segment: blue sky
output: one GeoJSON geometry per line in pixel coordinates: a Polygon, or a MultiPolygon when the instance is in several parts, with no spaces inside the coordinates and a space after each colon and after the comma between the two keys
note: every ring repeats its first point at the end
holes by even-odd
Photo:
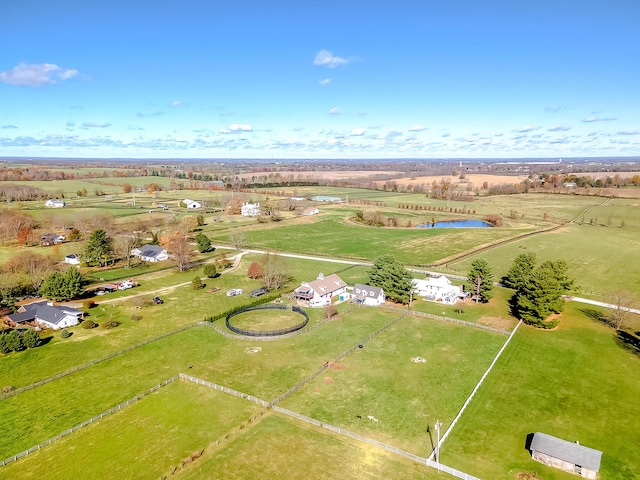
{"type": "Polygon", "coordinates": [[[629,0],[452,1],[333,1],[145,1],[5,0],[0,7],[0,156],[167,158],[490,158],[598,156],[640,156],[640,2],[629,0]]]}

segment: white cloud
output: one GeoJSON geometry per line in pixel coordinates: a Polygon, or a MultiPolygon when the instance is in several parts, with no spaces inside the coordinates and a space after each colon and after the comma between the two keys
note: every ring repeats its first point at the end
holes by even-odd
{"type": "Polygon", "coordinates": [[[409,128],[409,131],[414,132],[419,132],[423,131],[427,129],[428,128],[420,125],[416,125],[409,128]]]}
{"type": "Polygon", "coordinates": [[[628,131],[621,131],[617,132],[617,135],[639,135],[640,133],[640,131],[638,130],[632,130],[628,131]]]}
{"type": "Polygon", "coordinates": [[[567,131],[572,129],[572,127],[568,126],[556,126],[548,129],[546,130],[550,132],[567,131]]]}
{"type": "Polygon", "coordinates": [[[350,135],[353,136],[363,136],[365,132],[365,129],[361,128],[357,128],[352,131],[350,135]]]}
{"type": "Polygon", "coordinates": [[[342,113],[342,112],[338,107],[334,107],[328,112],[332,115],[338,115],[342,113]]]}
{"type": "Polygon", "coordinates": [[[103,123],[85,122],[81,125],[85,128],[106,128],[112,125],[109,122],[103,123]]]}
{"type": "Polygon", "coordinates": [[[184,105],[184,102],[181,100],[175,100],[171,102],[171,107],[176,108],[180,107],[184,105]]]}
{"type": "Polygon", "coordinates": [[[582,120],[582,122],[590,123],[595,122],[608,121],[612,121],[616,120],[616,117],[598,117],[594,115],[592,115],[582,120]]]}
{"type": "Polygon", "coordinates": [[[331,79],[330,78],[326,78],[324,79],[319,81],[319,84],[323,86],[329,85],[331,83],[331,79]]]}
{"type": "Polygon", "coordinates": [[[147,114],[140,112],[138,112],[136,116],[142,118],[147,117],[160,116],[164,114],[164,112],[162,111],[155,111],[147,114]]]}
{"type": "Polygon", "coordinates": [[[8,124],[6,125],[2,125],[0,128],[5,129],[17,129],[18,127],[14,125],[8,124]]]}
{"type": "Polygon", "coordinates": [[[227,130],[229,131],[226,133],[229,133],[253,132],[252,125],[248,124],[230,124],[227,130]]]}
{"type": "Polygon", "coordinates": [[[518,130],[516,130],[516,132],[521,133],[525,133],[536,130],[540,127],[535,127],[527,125],[525,125],[525,126],[518,130]]]}
{"type": "Polygon", "coordinates": [[[74,69],[66,69],[54,64],[29,64],[21,63],[12,69],[6,71],[0,72],[0,82],[17,86],[29,86],[36,87],[55,84],[61,81],[67,80],[76,76],[79,72],[74,69]]]}
{"type": "Polygon", "coordinates": [[[350,60],[337,56],[333,56],[331,52],[323,49],[316,54],[314,61],[314,65],[319,66],[324,66],[328,68],[334,68],[338,66],[349,64],[350,60]]]}

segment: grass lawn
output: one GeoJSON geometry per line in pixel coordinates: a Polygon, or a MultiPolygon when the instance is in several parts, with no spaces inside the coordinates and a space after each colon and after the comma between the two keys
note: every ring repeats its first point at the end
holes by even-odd
{"type": "Polygon", "coordinates": [[[258,405],[214,390],[179,380],[114,414],[73,433],[48,447],[0,469],[0,477],[16,479],[67,479],[72,478],[93,479],[116,478],[139,479],[157,478],[170,472],[194,452],[213,447],[214,442],[262,410],[258,405]]]}
{"type": "Polygon", "coordinates": [[[433,448],[427,429],[439,419],[446,429],[501,346],[506,340],[505,336],[447,323],[413,317],[406,317],[324,372],[309,384],[285,400],[282,406],[319,420],[357,432],[422,456],[428,455],[433,448]],[[379,424],[366,419],[368,414],[377,417],[379,424]],[[416,356],[425,359],[424,363],[414,362],[416,356]]]}
{"type": "Polygon", "coordinates": [[[613,330],[583,314],[584,306],[570,302],[560,319],[560,325],[555,331],[542,331],[523,326],[519,330],[443,447],[442,458],[445,463],[482,478],[513,479],[517,472],[533,472],[546,480],[576,478],[533,461],[525,447],[526,435],[539,431],[603,451],[600,473],[603,479],[640,479],[640,418],[638,414],[640,356],[618,345],[613,330]]]}
{"type": "Polygon", "coordinates": [[[494,275],[498,278],[506,274],[516,256],[522,253],[534,252],[537,256],[538,263],[548,260],[563,259],[569,263],[569,273],[575,280],[576,285],[580,288],[578,295],[601,295],[598,300],[607,301],[607,295],[619,290],[631,291],[640,300],[640,262],[631,260],[637,257],[640,250],[640,227],[596,227],[588,225],[569,225],[557,231],[537,235],[493,248],[449,266],[464,275],[468,272],[471,262],[477,258],[485,258],[491,267],[494,275]]]}
{"type": "Polygon", "coordinates": [[[438,476],[436,471],[380,449],[280,415],[269,415],[218,451],[206,451],[202,458],[176,473],[173,478],[180,480],[212,478],[238,479],[242,480],[276,478],[320,480],[338,478],[348,480],[377,479],[392,479],[430,480],[438,478],[452,478],[447,475],[438,476]]]}

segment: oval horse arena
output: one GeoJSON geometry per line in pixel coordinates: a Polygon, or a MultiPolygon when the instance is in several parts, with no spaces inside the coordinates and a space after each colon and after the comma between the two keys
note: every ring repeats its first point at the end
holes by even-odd
{"type": "Polygon", "coordinates": [[[284,335],[295,332],[302,329],[308,324],[309,320],[308,314],[301,308],[296,306],[289,307],[285,305],[271,304],[267,304],[250,307],[243,307],[228,314],[226,318],[226,327],[233,332],[242,335],[253,337],[271,337],[284,335]],[[243,329],[236,326],[232,325],[231,320],[234,316],[253,311],[261,311],[271,310],[289,310],[303,317],[303,321],[290,327],[276,330],[253,330],[243,329]]]}

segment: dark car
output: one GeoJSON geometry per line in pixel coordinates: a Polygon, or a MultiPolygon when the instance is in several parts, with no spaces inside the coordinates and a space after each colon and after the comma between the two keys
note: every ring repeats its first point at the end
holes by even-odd
{"type": "Polygon", "coordinates": [[[165,302],[158,296],[154,296],[152,300],[154,304],[162,304],[165,302]]]}
{"type": "Polygon", "coordinates": [[[254,298],[265,294],[268,293],[269,290],[267,288],[263,287],[261,288],[255,289],[250,292],[249,295],[249,296],[254,298]]]}

